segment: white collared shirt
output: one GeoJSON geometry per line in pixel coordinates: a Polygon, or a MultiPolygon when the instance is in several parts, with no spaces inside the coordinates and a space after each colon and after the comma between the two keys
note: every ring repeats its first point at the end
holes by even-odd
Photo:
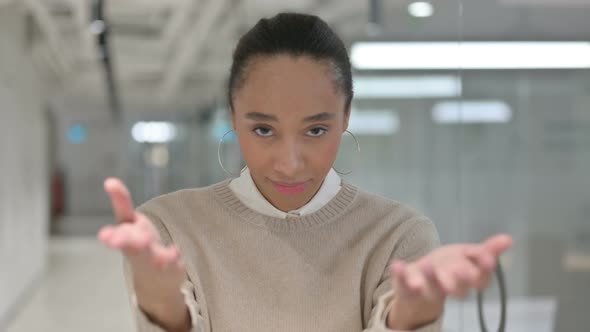
{"type": "Polygon", "coordinates": [[[309,202],[300,208],[286,212],[280,210],[275,207],[260,193],[251,176],[249,169],[247,167],[238,177],[232,180],[229,185],[231,189],[242,202],[249,208],[255,211],[268,216],[281,218],[294,217],[310,214],[318,210],[334,198],[341,188],[341,179],[334,169],[330,169],[319,190],[309,202]]]}

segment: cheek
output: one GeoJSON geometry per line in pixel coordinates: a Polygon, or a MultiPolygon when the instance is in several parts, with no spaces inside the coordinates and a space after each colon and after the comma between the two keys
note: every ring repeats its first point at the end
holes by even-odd
{"type": "Polygon", "coordinates": [[[340,144],[340,137],[334,137],[333,139],[327,140],[325,142],[309,153],[310,157],[313,161],[313,164],[318,166],[324,169],[329,169],[333,164],[337,156],[340,144]]]}
{"type": "Polygon", "coordinates": [[[242,155],[246,161],[247,162],[248,162],[248,158],[252,155],[256,153],[256,146],[252,140],[246,135],[242,133],[238,134],[238,141],[242,155]]]}
{"type": "Polygon", "coordinates": [[[248,133],[238,134],[238,138],[241,152],[245,162],[249,169],[254,172],[258,169],[262,168],[266,164],[269,157],[268,149],[266,149],[258,142],[256,137],[254,137],[248,133]]]}
{"type": "Polygon", "coordinates": [[[341,141],[340,137],[337,139],[331,140],[328,145],[327,143],[326,149],[326,153],[334,158],[335,158],[338,152],[340,145],[341,141]]]}

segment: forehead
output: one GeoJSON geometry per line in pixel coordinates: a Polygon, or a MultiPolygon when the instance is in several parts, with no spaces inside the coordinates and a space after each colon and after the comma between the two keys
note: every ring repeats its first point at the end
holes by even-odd
{"type": "Polygon", "coordinates": [[[255,111],[275,115],[279,117],[304,117],[314,113],[344,111],[345,98],[338,90],[334,81],[334,74],[331,64],[327,61],[320,61],[304,56],[295,57],[287,55],[280,56],[266,57],[257,59],[251,63],[246,71],[244,83],[236,93],[234,107],[238,116],[245,113],[255,111]]]}

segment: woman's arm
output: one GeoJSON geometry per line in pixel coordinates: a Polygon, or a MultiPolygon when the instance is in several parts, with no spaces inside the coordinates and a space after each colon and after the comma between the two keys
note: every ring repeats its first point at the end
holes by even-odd
{"type": "MultiPolygon", "coordinates": [[[[185,269],[178,249],[172,244],[168,234],[160,230],[165,227],[156,227],[158,221],[155,217],[149,218],[144,214],[134,210],[129,192],[123,183],[116,179],[110,179],[105,182],[105,189],[111,197],[114,213],[117,223],[103,228],[98,235],[99,240],[109,247],[123,253],[125,260],[125,273],[132,299],[139,312],[139,316],[145,315],[150,324],[160,327],[167,331],[175,332],[191,331],[191,319],[184,296],[181,291],[181,286],[187,278],[185,269]]],[[[139,331],[158,331],[154,326],[142,326],[138,324],[139,331]]]]}
{"type": "Polygon", "coordinates": [[[174,332],[186,332],[191,331],[192,325],[192,321],[190,311],[191,306],[197,306],[194,297],[192,285],[188,279],[178,292],[174,292],[166,299],[149,298],[150,294],[150,290],[142,291],[134,286],[132,268],[128,261],[124,259],[124,273],[132,307],[135,312],[136,320],[138,331],[144,332],[145,331],[161,332],[165,331],[174,332]],[[148,298],[144,298],[147,294],[148,298]]]}
{"type": "Polygon", "coordinates": [[[390,329],[409,330],[421,327],[434,321],[442,315],[445,301],[448,295],[463,300],[472,288],[481,290],[486,287],[500,255],[510,247],[512,243],[511,237],[507,235],[496,235],[479,244],[454,244],[441,247],[414,262],[408,263],[401,261],[394,262],[391,266],[392,286],[397,292],[387,319],[387,324],[390,329]]]}
{"type": "MultiPolygon", "coordinates": [[[[432,319],[423,319],[412,314],[407,314],[414,323],[418,323],[412,325],[413,329],[402,329],[396,324],[390,324],[391,313],[395,314],[402,313],[397,311],[396,303],[404,303],[395,301],[397,298],[397,292],[392,281],[392,275],[389,264],[394,261],[402,259],[409,262],[415,261],[427,255],[440,246],[440,242],[436,228],[432,222],[425,218],[419,218],[408,220],[403,228],[403,233],[395,245],[386,262],[379,282],[372,295],[373,303],[370,319],[366,327],[362,332],[398,332],[402,331],[425,332],[442,332],[442,313],[432,319]]],[[[406,324],[402,320],[401,324],[406,324]]]]}

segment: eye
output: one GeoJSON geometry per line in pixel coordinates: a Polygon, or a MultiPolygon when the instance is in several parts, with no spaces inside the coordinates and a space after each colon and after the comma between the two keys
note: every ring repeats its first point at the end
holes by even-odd
{"type": "Polygon", "coordinates": [[[313,128],[308,131],[308,135],[314,137],[319,137],[323,135],[327,132],[327,129],[320,127],[315,127],[317,128],[313,128]]]}
{"type": "Polygon", "coordinates": [[[258,127],[253,130],[258,136],[263,137],[268,137],[272,136],[272,131],[270,128],[262,127],[258,127]]]}

